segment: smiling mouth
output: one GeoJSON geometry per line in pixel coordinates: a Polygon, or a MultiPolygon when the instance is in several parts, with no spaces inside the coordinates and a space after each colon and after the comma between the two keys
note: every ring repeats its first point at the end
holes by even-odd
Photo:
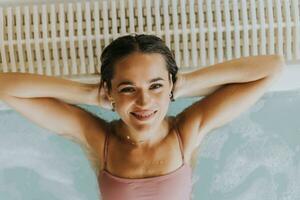
{"type": "Polygon", "coordinates": [[[144,114],[139,114],[132,112],[131,113],[134,117],[140,120],[145,120],[149,119],[153,117],[157,111],[157,110],[153,112],[146,115],[144,114]]]}

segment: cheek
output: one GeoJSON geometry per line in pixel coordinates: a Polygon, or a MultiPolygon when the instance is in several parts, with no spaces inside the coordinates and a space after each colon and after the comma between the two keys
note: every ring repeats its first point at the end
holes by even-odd
{"type": "Polygon", "coordinates": [[[163,94],[158,98],[157,98],[156,102],[160,108],[161,109],[163,110],[168,108],[170,101],[170,99],[169,94],[163,94]]]}
{"type": "Polygon", "coordinates": [[[124,109],[125,108],[126,110],[126,107],[130,106],[130,105],[132,101],[130,98],[119,98],[117,102],[117,106],[122,109],[124,109]]]}
{"type": "Polygon", "coordinates": [[[169,98],[169,94],[168,94],[164,92],[165,93],[162,93],[155,95],[154,100],[155,103],[160,105],[161,106],[166,106],[164,105],[168,104],[169,98]]]}
{"type": "Polygon", "coordinates": [[[161,94],[160,97],[161,101],[166,102],[168,102],[170,99],[170,94],[167,92],[165,92],[161,94]]]}

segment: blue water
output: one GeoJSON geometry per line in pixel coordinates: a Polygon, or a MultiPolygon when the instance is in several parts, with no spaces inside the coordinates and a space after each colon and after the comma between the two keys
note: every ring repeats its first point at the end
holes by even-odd
{"type": "MultiPolygon", "coordinates": [[[[209,133],[200,146],[197,165],[193,178],[194,184],[193,199],[216,200],[294,200],[300,199],[300,119],[300,90],[283,92],[275,92],[266,94],[252,107],[230,123],[209,133]]],[[[0,118],[0,200],[11,200],[99,200],[99,193],[97,179],[84,152],[78,144],[56,135],[35,125],[14,111],[1,111],[0,118]]],[[[180,99],[172,103],[169,109],[169,115],[175,115],[199,98],[180,99]]],[[[91,106],[79,105],[82,107],[101,116],[106,119],[118,118],[114,113],[91,106]]]]}

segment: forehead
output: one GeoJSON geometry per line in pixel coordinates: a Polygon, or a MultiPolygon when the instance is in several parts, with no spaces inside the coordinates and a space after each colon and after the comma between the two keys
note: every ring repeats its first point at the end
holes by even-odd
{"type": "Polygon", "coordinates": [[[168,72],[166,67],[166,63],[162,55],[157,53],[151,53],[144,54],[146,53],[140,53],[136,52],[128,56],[116,63],[114,73],[114,80],[116,81],[122,79],[128,79],[132,80],[139,79],[143,79],[148,80],[154,77],[158,77],[159,76],[164,77],[168,77],[168,72]]]}

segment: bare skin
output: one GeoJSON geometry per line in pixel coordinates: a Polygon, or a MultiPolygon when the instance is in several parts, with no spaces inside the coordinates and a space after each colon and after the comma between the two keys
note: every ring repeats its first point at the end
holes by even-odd
{"type": "MultiPolygon", "coordinates": [[[[169,95],[173,88],[173,85],[171,81],[163,59],[160,54],[145,54],[135,53],[122,60],[116,64],[114,77],[112,81],[112,89],[109,93],[106,88],[106,93],[108,101],[113,101],[116,105],[115,109],[121,119],[111,123],[107,126],[115,129],[113,135],[111,132],[105,133],[110,135],[108,154],[108,158],[107,171],[117,176],[127,178],[138,178],[158,176],[169,173],[179,168],[182,164],[180,148],[176,133],[173,126],[175,117],[166,116],[170,101],[169,95]],[[153,111],[157,110],[154,117],[147,121],[141,121],[137,119],[130,113],[139,110],[149,110],[153,111]],[[152,83],[147,81],[159,77],[163,79],[152,83]],[[132,82],[131,84],[126,84],[116,87],[125,80],[132,82]],[[137,143],[134,145],[129,142],[125,136],[130,136],[130,141],[137,143]]],[[[99,146],[98,152],[103,152],[104,143],[99,146]]],[[[100,170],[103,170],[103,158],[101,164],[100,170]]],[[[184,161],[189,163],[189,160],[184,161]]]]}
{"type": "MultiPolygon", "coordinates": [[[[162,81],[156,83],[163,83],[164,87],[156,90],[150,90],[152,84],[147,84],[147,80],[154,78],[161,77],[165,80],[168,80],[168,74],[163,61],[159,54],[145,55],[137,53],[128,57],[116,65],[115,75],[112,81],[112,91],[110,92],[106,89],[107,99],[116,103],[116,109],[122,120],[117,121],[109,125],[115,127],[115,133],[119,136],[109,133],[112,136],[109,143],[107,171],[117,176],[127,178],[137,178],[152,177],[167,174],[179,168],[182,163],[180,150],[173,126],[175,121],[178,126],[181,138],[183,141],[183,149],[186,163],[194,167],[196,154],[200,143],[207,132],[213,129],[209,118],[203,119],[201,128],[199,128],[199,123],[203,116],[205,104],[212,117],[218,108],[219,99],[228,98],[228,102],[235,106],[219,108],[220,113],[215,114],[216,119],[222,117],[222,111],[226,114],[225,119],[229,120],[247,108],[256,101],[267,87],[274,79],[275,75],[268,78],[262,79],[244,84],[239,84],[228,86],[223,90],[216,92],[221,86],[212,86],[207,88],[203,88],[202,92],[206,94],[213,94],[202,101],[197,102],[174,117],[165,116],[170,102],[169,97],[170,90],[174,89],[170,81],[162,81]],[[130,113],[137,109],[143,109],[158,110],[154,119],[144,123],[140,122],[132,117],[130,113]],[[117,89],[117,85],[125,79],[130,80],[133,84],[127,84],[117,89]],[[125,138],[128,134],[131,140],[138,143],[133,145],[119,138],[125,138]],[[122,88],[126,88],[127,92],[121,94],[122,88]],[[244,102],[240,106],[237,102],[244,102]],[[245,91],[250,94],[245,96],[245,91]],[[231,102],[229,96],[233,96],[231,102]]],[[[184,80],[179,79],[174,92],[179,92],[179,86],[184,80]]],[[[103,152],[103,148],[99,148],[99,152],[103,152]]],[[[220,123],[213,126],[220,126],[220,123]]],[[[99,147],[103,147],[105,145],[99,145],[99,147]]],[[[103,167],[103,159],[101,162],[103,167]]],[[[104,169],[100,166],[100,170],[104,169]]]]}
{"type": "MultiPolygon", "coordinates": [[[[179,168],[182,164],[180,149],[178,141],[175,130],[172,127],[172,122],[175,118],[168,117],[167,121],[169,121],[165,130],[160,132],[164,134],[158,143],[150,147],[145,147],[143,148],[135,146],[119,138],[112,134],[109,141],[108,155],[107,166],[106,170],[115,175],[120,177],[129,178],[141,178],[158,176],[166,174],[171,172],[179,168]]],[[[117,126],[118,122],[115,122],[114,126],[117,126]]]]}
{"type": "Polygon", "coordinates": [[[148,54],[134,53],[117,63],[115,72],[112,82],[112,91],[102,88],[101,97],[95,95],[95,87],[89,87],[85,85],[51,77],[14,74],[0,74],[0,98],[11,107],[35,123],[57,134],[76,141],[84,148],[97,176],[103,168],[103,156],[105,136],[110,133],[107,171],[117,176],[127,178],[140,178],[157,176],[169,173],[179,168],[182,164],[180,149],[173,125],[176,121],[183,144],[183,149],[186,163],[192,166],[194,155],[205,135],[214,129],[224,125],[235,118],[241,113],[246,110],[257,101],[277,78],[285,64],[281,56],[262,56],[243,58],[234,60],[184,74],[178,74],[178,81],[175,85],[171,82],[161,55],[157,54],[148,54]],[[121,120],[112,122],[107,122],[78,107],[62,101],[84,103],[109,108],[110,101],[115,102],[115,109],[121,120]],[[173,89],[175,98],[195,96],[206,96],[185,109],[175,117],[166,116],[170,101],[169,94],[173,89]],[[156,112],[150,120],[142,121],[137,119],[130,113],[145,109],[156,112]],[[125,79],[132,83],[117,87],[125,79]],[[133,145],[126,141],[127,136],[137,144],[133,145]],[[148,81],[159,77],[163,79],[150,83],[148,81]],[[113,127],[114,133],[110,132],[113,127]]]}
{"type": "Polygon", "coordinates": [[[166,133],[165,128],[166,126],[164,120],[169,106],[170,100],[169,94],[170,94],[173,87],[172,83],[169,79],[168,71],[166,70],[165,63],[161,55],[157,54],[147,54],[133,53],[133,54],[118,62],[115,67],[114,76],[112,80],[112,91],[108,92],[107,90],[108,99],[115,103],[115,109],[122,120],[119,122],[123,122],[120,126],[121,130],[117,132],[123,136],[128,135],[131,141],[136,142],[138,147],[152,146],[161,140],[166,133]],[[145,121],[138,120],[130,113],[135,111],[148,110],[152,112],[157,111],[152,119],[145,121]],[[160,78],[164,80],[154,81],[156,82],[148,83],[148,81],[156,78],[160,78]],[[132,83],[118,85],[125,81],[129,81],[132,83]]]}

